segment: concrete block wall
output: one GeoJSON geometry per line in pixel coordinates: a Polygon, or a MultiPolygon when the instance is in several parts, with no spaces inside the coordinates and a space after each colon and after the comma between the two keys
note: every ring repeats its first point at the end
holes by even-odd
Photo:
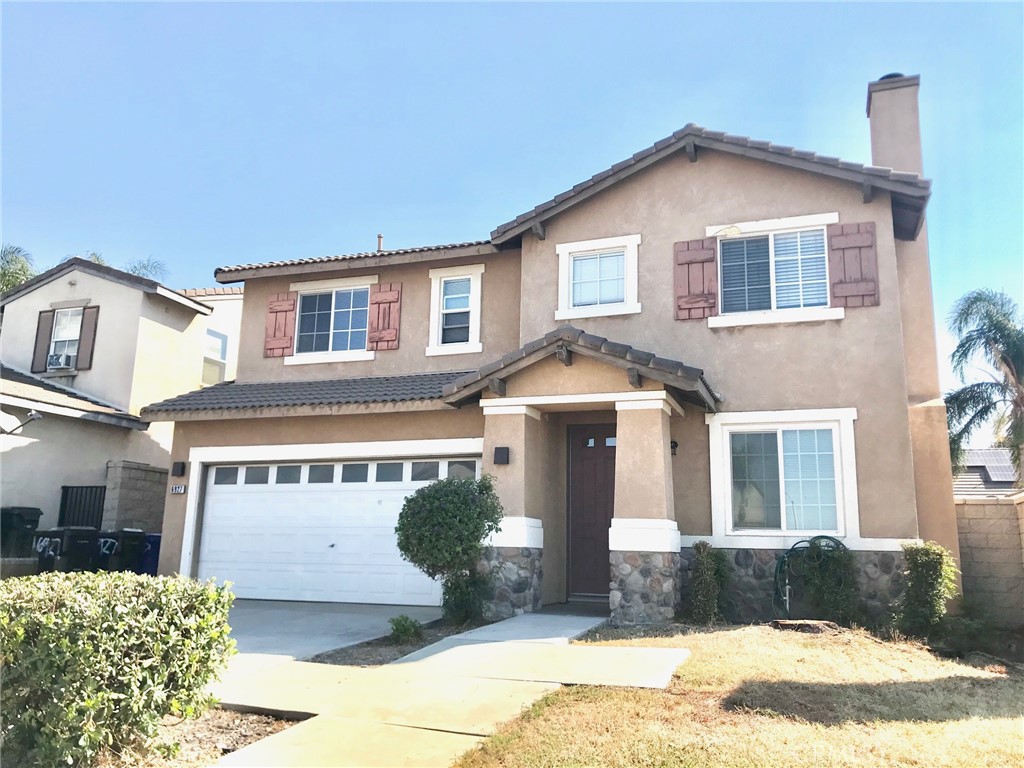
{"type": "Polygon", "coordinates": [[[981,610],[993,622],[1004,626],[1017,627],[1024,626],[1024,493],[1011,497],[979,499],[957,499],[956,506],[964,598],[981,610]]]}
{"type": "Polygon", "coordinates": [[[167,469],[130,461],[113,461],[107,463],[106,495],[103,513],[102,530],[115,530],[123,528],[140,528],[149,533],[160,533],[162,526],[168,475],[167,469]]]}

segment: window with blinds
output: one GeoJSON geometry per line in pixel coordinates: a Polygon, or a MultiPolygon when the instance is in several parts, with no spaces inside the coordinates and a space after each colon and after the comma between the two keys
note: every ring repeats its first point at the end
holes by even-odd
{"type": "Polygon", "coordinates": [[[763,236],[722,240],[720,244],[721,268],[722,313],[762,311],[828,306],[828,280],[824,228],[803,231],[779,233],[763,236]]]}

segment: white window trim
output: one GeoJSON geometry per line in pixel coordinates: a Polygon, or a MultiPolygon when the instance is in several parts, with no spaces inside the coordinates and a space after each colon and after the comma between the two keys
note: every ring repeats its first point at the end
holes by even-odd
{"type": "Polygon", "coordinates": [[[298,328],[300,320],[299,303],[303,294],[316,294],[356,288],[370,287],[379,283],[378,275],[364,275],[360,276],[326,280],[297,282],[289,284],[289,291],[296,291],[299,295],[296,301],[296,323],[293,335],[293,354],[283,358],[283,365],[300,365],[363,361],[371,361],[375,359],[375,352],[371,350],[353,350],[314,352],[301,353],[294,351],[298,343],[298,328]]]}
{"type": "Polygon", "coordinates": [[[481,335],[482,276],[485,270],[485,264],[470,265],[432,269],[428,272],[431,282],[431,297],[428,344],[425,351],[426,356],[435,356],[478,353],[483,351],[481,335]],[[443,282],[448,279],[470,279],[469,339],[466,343],[450,344],[441,344],[441,307],[443,282]]]}
{"type": "MultiPolygon", "coordinates": [[[[839,217],[837,212],[743,222],[727,225],[713,225],[705,228],[705,237],[716,237],[719,293],[717,300],[721,309],[723,292],[721,246],[723,240],[762,236],[769,236],[770,262],[770,282],[771,302],[775,304],[775,278],[774,235],[820,228],[825,228],[825,249],[826,289],[831,302],[831,280],[828,261],[827,225],[838,223],[839,217]]],[[[818,322],[844,319],[846,310],[842,307],[825,306],[762,310],[746,312],[721,313],[707,319],[707,327],[720,328],[806,322],[818,322]]]]}
{"type": "Polygon", "coordinates": [[[558,307],[555,313],[555,320],[565,320],[641,313],[641,305],[638,300],[638,256],[641,234],[629,235],[566,243],[555,245],[559,261],[559,294],[558,307]],[[624,250],[624,301],[612,304],[600,304],[581,307],[574,307],[572,303],[572,263],[575,256],[610,250],[624,250]]]}
{"type": "Polygon", "coordinates": [[[196,537],[204,474],[209,464],[228,464],[256,462],[277,463],[292,463],[325,459],[325,463],[338,463],[347,459],[412,458],[441,456],[447,459],[464,457],[478,459],[477,474],[481,472],[484,438],[443,438],[435,439],[313,444],[279,445],[215,446],[191,448],[188,455],[189,468],[183,536],[178,569],[181,575],[193,576],[193,556],[197,549],[196,537]]]}
{"type": "MultiPolygon", "coordinates": [[[[704,416],[710,432],[710,469],[712,513],[712,545],[731,548],[786,549],[799,541],[817,535],[832,536],[841,540],[851,549],[897,550],[904,540],[890,539],[862,539],[860,532],[854,433],[854,422],[858,416],[855,408],[836,408],[832,409],[717,413],[704,416]],[[774,430],[782,428],[823,428],[834,427],[838,438],[834,446],[836,461],[837,519],[839,530],[805,530],[788,532],[740,530],[735,532],[732,527],[731,490],[732,485],[729,434],[734,431],[759,429],[774,430]]],[[[686,545],[706,537],[684,537],[686,545]]]]}

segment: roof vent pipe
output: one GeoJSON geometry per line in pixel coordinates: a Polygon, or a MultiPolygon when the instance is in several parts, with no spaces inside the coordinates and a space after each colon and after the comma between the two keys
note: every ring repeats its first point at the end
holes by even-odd
{"type": "Polygon", "coordinates": [[[383,250],[383,235],[378,232],[377,239],[377,251],[380,252],[383,250]]]}

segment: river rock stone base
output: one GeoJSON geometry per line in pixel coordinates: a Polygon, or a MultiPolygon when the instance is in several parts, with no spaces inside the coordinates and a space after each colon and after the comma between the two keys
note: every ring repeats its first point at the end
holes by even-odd
{"type": "Polygon", "coordinates": [[[484,602],[484,618],[489,621],[497,621],[540,609],[542,594],[542,548],[487,547],[484,551],[479,567],[480,573],[492,576],[484,602]]]}
{"type": "MultiPolygon", "coordinates": [[[[725,618],[731,621],[743,623],[772,620],[781,617],[773,609],[774,580],[778,561],[787,550],[763,549],[727,549],[729,576],[724,609],[725,618]]],[[[857,566],[857,576],[859,595],[865,612],[870,620],[881,622],[891,616],[904,587],[902,552],[856,551],[854,555],[857,566]]],[[[806,601],[802,579],[790,576],[791,593],[790,614],[795,619],[809,619],[818,618],[815,607],[806,601]]],[[[683,548],[681,555],[682,604],[684,614],[689,604],[689,589],[693,552],[692,548],[683,548]]]]}
{"type": "Polygon", "coordinates": [[[672,622],[680,602],[680,557],[678,553],[611,551],[610,556],[610,587],[609,602],[611,623],[618,626],[672,622]]]}

